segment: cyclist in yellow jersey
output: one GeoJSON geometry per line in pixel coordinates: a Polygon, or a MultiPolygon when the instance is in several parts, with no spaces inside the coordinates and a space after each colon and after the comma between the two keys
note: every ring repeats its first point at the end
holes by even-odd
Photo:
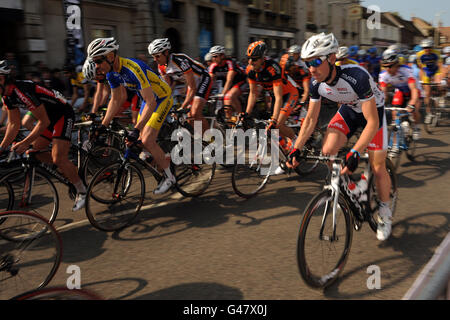
{"type": "Polygon", "coordinates": [[[335,64],[336,66],[340,66],[348,64],[358,64],[358,62],[352,59],[348,58],[349,54],[349,50],[348,47],[344,46],[342,47],[340,47],[338,52],[336,56],[337,60],[335,64]]]}
{"type": "MultiPolygon", "coordinates": [[[[433,41],[430,39],[424,39],[421,43],[422,50],[417,53],[417,63],[420,69],[420,76],[421,80],[424,84],[435,83],[439,83],[441,79],[440,79],[442,67],[442,60],[439,51],[433,49],[433,41]]],[[[431,86],[429,85],[424,85],[425,99],[426,115],[424,121],[428,125],[431,121],[430,106],[431,86]]]]}
{"type": "Polygon", "coordinates": [[[92,59],[99,71],[105,74],[111,88],[111,98],[107,108],[107,112],[102,122],[101,131],[109,124],[114,116],[121,107],[124,101],[122,86],[132,90],[137,91],[142,100],[139,118],[134,130],[128,137],[129,142],[135,142],[140,138],[144,146],[152,155],[157,165],[164,170],[165,177],[153,192],[158,195],[167,192],[176,182],[175,177],[171,171],[170,166],[170,158],[166,158],[164,151],[160,148],[156,141],[160,128],[172,106],[173,101],[172,96],[172,91],[169,85],[150,69],[150,67],[140,60],[120,57],[117,53],[119,46],[114,38],[98,38],[90,43],[87,50],[88,57],[92,59]]]}

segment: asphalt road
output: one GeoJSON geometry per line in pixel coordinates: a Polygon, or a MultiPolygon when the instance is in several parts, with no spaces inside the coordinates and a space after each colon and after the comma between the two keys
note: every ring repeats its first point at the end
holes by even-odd
{"type": "Polygon", "coordinates": [[[325,291],[308,288],[299,275],[296,258],[296,248],[299,224],[305,207],[309,201],[322,188],[323,168],[304,178],[294,175],[275,176],[262,192],[252,199],[244,200],[235,195],[231,187],[231,171],[219,167],[210,187],[204,195],[195,199],[186,199],[175,193],[162,197],[154,204],[148,199],[135,224],[119,232],[107,233],[99,231],[90,226],[83,211],[71,213],[72,203],[67,197],[63,187],[59,188],[61,197],[61,211],[55,224],[61,233],[64,247],[63,261],[51,285],[65,285],[70,274],[65,271],[71,265],[78,265],[81,271],[81,287],[94,291],[106,299],[243,299],[247,300],[374,299],[401,299],[450,229],[450,206],[448,181],[450,177],[450,126],[447,120],[431,136],[423,131],[418,146],[416,161],[412,162],[403,157],[398,171],[399,197],[392,235],[388,241],[380,242],[366,223],[360,232],[354,232],[350,256],[339,281],[325,291]],[[369,267],[374,265],[380,267],[381,289],[368,289],[369,267]]]}

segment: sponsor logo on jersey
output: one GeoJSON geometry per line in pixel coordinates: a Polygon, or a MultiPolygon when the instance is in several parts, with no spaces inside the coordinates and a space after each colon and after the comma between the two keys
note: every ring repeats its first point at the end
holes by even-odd
{"type": "Polygon", "coordinates": [[[350,76],[344,73],[343,74],[342,72],[341,77],[348,81],[353,83],[355,86],[357,82],[357,80],[350,76]]]}

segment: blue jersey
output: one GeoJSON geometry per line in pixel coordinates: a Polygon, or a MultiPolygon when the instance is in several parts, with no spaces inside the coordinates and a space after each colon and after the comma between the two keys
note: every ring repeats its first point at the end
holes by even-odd
{"type": "Polygon", "coordinates": [[[150,67],[143,62],[137,59],[132,59],[119,57],[120,66],[118,72],[112,71],[107,74],[106,77],[111,88],[114,89],[121,85],[132,91],[137,91],[141,98],[140,90],[150,87],[153,90],[156,100],[159,101],[171,95],[172,92],[170,86],[162,79],[150,69],[150,67]]]}

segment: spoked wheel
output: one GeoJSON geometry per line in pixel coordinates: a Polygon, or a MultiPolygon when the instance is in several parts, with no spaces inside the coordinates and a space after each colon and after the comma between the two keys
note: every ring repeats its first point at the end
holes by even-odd
{"type": "Polygon", "coordinates": [[[330,285],[336,280],[343,269],[347,260],[350,250],[353,232],[353,221],[352,214],[344,198],[340,195],[336,208],[336,229],[333,228],[333,209],[334,199],[331,190],[324,190],[313,198],[305,209],[300,226],[297,248],[297,260],[299,269],[301,276],[307,285],[314,288],[324,288],[330,285]]]}
{"type": "Polygon", "coordinates": [[[116,162],[120,160],[121,150],[114,147],[108,146],[99,146],[90,150],[89,153],[85,159],[80,171],[86,187],[90,182],[94,174],[99,170],[112,163],[116,162]]]}
{"type": "MultiPolygon", "coordinates": [[[[390,159],[386,159],[386,168],[391,180],[390,199],[390,208],[392,213],[392,217],[394,217],[398,196],[398,185],[396,171],[394,166],[390,159]]],[[[375,177],[376,176],[372,175],[369,182],[368,195],[369,203],[371,212],[378,212],[380,201],[377,194],[375,181],[375,177]]],[[[372,230],[375,232],[377,231],[377,219],[373,214],[370,220],[369,219],[369,224],[372,230]]]]}
{"type": "Polygon", "coordinates": [[[53,287],[51,288],[47,288],[36,290],[34,290],[24,293],[12,298],[12,300],[103,300],[98,295],[88,290],[84,289],[70,289],[63,287],[53,287]]]}
{"type": "Polygon", "coordinates": [[[143,175],[137,167],[130,163],[124,164],[119,162],[107,166],[97,172],[93,177],[87,189],[86,204],[86,214],[91,224],[98,229],[104,231],[116,231],[122,229],[131,224],[139,212],[144,200],[145,192],[145,183],[143,175]]]}
{"type": "MultiPolygon", "coordinates": [[[[243,147],[246,149],[238,151],[237,163],[234,168],[232,174],[232,186],[235,193],[244,198],[251,198],[264,188],[264,187],[269,180],[270,175],[276,170],[280,162],[273,159],[270,141],[259,144],[255,147],[250,147],[255,144],[250,144],[249,148],[243,147]]],[[[281,151],[277,148],[273,151],[280,155],[281,151]]]]}
{"type": "Polygon", "coordinates": [[[62,253],[62,243],[59,235],[52,225],[47,222],[45,218],[30,212],[8,211],[0,214],[0,218],[4,223],[0,224],[0,300],[9,299],[22,293],[28,291],[43,288],[48,284],[56,273],[61,261],[62,253]]]}
{"type": "Polygon", "coordinates": [[[206,142],[195,139],[191,139],[191,143],[189,147],[185,146],[187,149],[182,148],[179,144],[177,144],[171,154],[176,156],[172,160],[174,163],[174,171],[176,178],[176,188],[184,197],[195,197],[199,196],[205,192],[211,183],[215,173],[216,164],[215,159],[215,153],[214,148],[206,142]]]}

